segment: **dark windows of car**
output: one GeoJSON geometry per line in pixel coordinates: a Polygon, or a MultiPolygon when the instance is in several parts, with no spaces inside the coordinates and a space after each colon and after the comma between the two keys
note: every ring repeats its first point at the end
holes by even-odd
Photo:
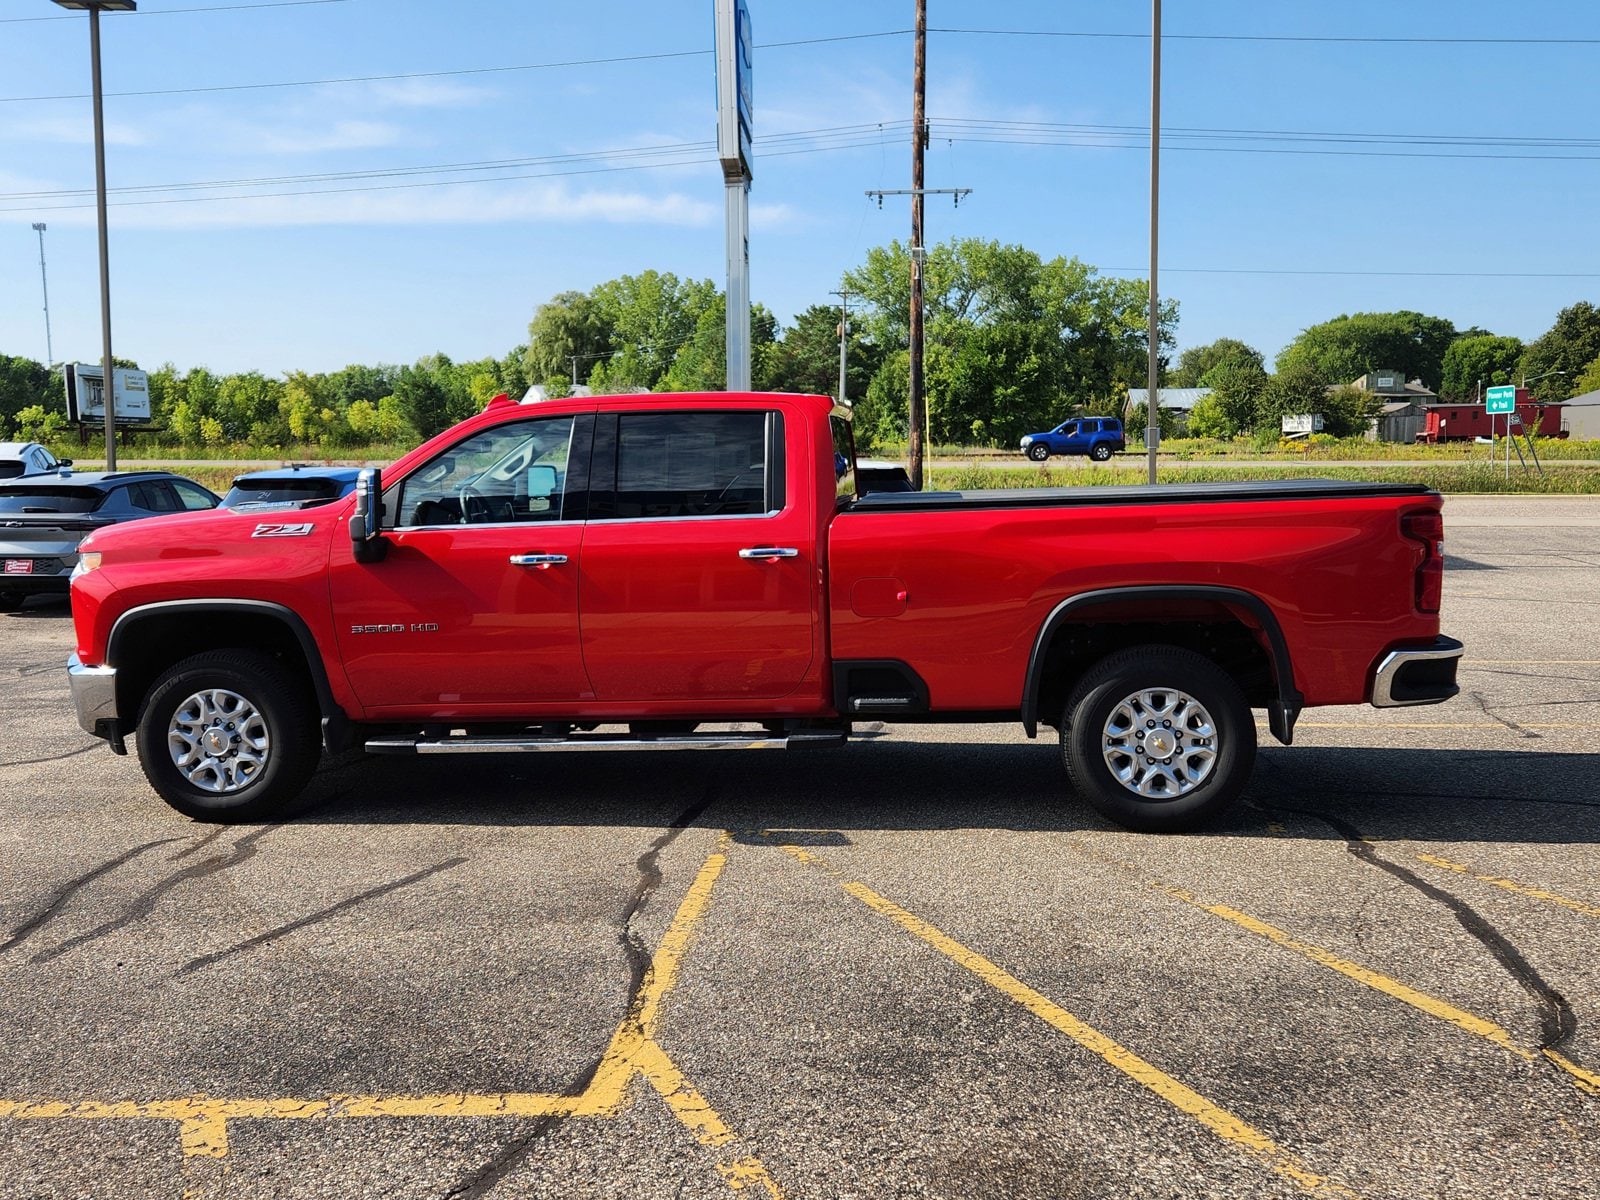
{"type": "Polygon", "coordinates": [[[269,504],[294,505],[303,507],[309,504],[337,499],[347,491],[338,479],[323,477],[300,477],[289,476],[281,478],[243,478],[236,480],[222,502],[223,506],[233,508],[246,505],[269,504]]]}
{"type": "Polygon", "coordinates": [[[480,431],[444,451],[404,480],[397,492],[397,523],[403,526],[517,523],[576,519],[566,490],[576,419],[570,416],[505,423],[480,431]]]}
{"type": "Polygon", "coordinates": [[[778,412],[720,411],[619,413],[613,432],[596,438],[596,504],[591,516],[603,519],[761,515],[782,510],[784,498],[782,417],[778,412]]]}
{"type": "Polygon", "coordinates": [[[105,493],[93,487],[65,487],[43,488],[19,485],[0,488],[0,512],[13,513],[87,513],[99,508],[105,493]]]}
{"type": "Polygon", "coordinates": [[[27,465],[19,459],[15,460],[0,461],[0,479],[16,478],[23,475],[27,470],[27,465]]]}
{"type": "Polygon", "coordinates": [[[160,514],[181,511],[176,496],[164,480],[148,480],[129,484],[126,488],[128,499],[134,507],[154,514],[160,514]]]}

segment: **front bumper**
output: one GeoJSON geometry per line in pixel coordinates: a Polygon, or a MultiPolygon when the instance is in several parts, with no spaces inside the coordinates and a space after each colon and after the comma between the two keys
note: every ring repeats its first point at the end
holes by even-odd
{"type": "Polygon", "coordinates": [[[122,732],[117,709],[116,668],[104,666],[85,666],[75,652],[69,657],[67,667],[69,682],[79,724],[87,732],[108,741],[116,751],[122,752],[122,732]]]}
{"type": "Polygon", "coordinates": [[[1380,660],[1375,670],[1370,694],[1373,707],[1395,707],[1440,703],[1457,695],[1460,689],[1456,682],[1457,669],[1464,650],[1463,644],[1453,638],[1438,636],[1429,646],[1404,648],[1391,651],[1380,660]]]}

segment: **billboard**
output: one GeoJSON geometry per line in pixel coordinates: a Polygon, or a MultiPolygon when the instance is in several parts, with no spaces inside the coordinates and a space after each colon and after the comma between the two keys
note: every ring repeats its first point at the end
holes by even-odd
{"type": "MultiPolygon", "coordinates": [[[[67,364],[64,373],[68,419],[77,423],[105,422],[103,375],[102,364],[67,364]]],[[[152,412],[147,372],[135,369],[115,368],[113,372],[114,388],[114,423],[133,424],[150,423],[152,412]]]]}

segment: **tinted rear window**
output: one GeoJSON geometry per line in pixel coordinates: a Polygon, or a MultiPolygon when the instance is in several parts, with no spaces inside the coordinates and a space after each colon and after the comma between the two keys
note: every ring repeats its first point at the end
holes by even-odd
{"type": "Polygon", "coordinates": [[[95,488],[12,488],[0,489],[0,512],[13,513],[41,512],[60,513],[85,513],[97,509],[105,494],[95,488]]]}
{"type": "Polygon", "coordinates": [[[301,503],[338,498],[342,487],[337,480],[322,478],[286,478],[237,482],[224,498],[223,505],[230,507],[246,504],[271,503],[301,503]]]}
{"type": "Polygon", "coordinates": [[[0,461],[0,479],[17,477],[23,475],[25,470],[24,464],[18,460],[0,461]]]}

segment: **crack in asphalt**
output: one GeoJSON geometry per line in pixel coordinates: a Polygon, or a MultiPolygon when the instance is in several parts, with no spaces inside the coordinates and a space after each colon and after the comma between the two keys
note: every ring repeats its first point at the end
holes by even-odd
{"type": "Polygon", "coordinates": [[[1468,694],[1483,714],[1493,720],[1498,722],[1527,739],[1538,739],[1542,735],[1526,729],[1491,709],[1482,693],[1474,691],[1468,694]]]}
{"type": "Polygon", "coordinates": [[[1541,1051],[1558,1051],[1571,1040],[1577,1029],[1577,1019],[1566,999],[1546,982],[1515,946],[1484,917],[1463,900],[1406,868],[1379,855],[1360,830],[1339,819],[1317,811],[1263,804],[1270,811],[1292,813],[1322,821],[1342,837],[1348,852],[1360,861],[1383,871],[1450,910],[1464,929],[1487,949],[1533,1000],[1539,1017],[1541,1051]]]}
{"type": "Polygon", "coordinates": [[[105,743],[97,742],[87,746],[53,755],[32,759],[16,760],[0,762],[0,767],[12,767],[26,765],[34,765],[53,762],[103,748],[105,743]]]}
{"type": "Polygon", "coordinates": [[[104,937],[150,915],[162,897],[185,882],[202,878],[239,865],[251,858],[257,853],[255,845],[261,838],[281,827],[284,821],[266,825],[241,837],[226,854],[212,855],[180,870],[159,881],[135,899],[121,915],[73,937],[48,950],[36,953],[30,961],[35,964],[42,964],[60,957],[81,946],[104,937]]]}
{"type": "MultiPolygon", "coordinates": [[[[634,1006],[653,957],[632,924],[663,881],[658,856],[703,814],[715,800],[714,789],[708,788],[701,800],[682,812],[636,861],[639,876],[622,916],[619,938],[629,964],[628,1014],[624,1020],[636,1020],[634,1006]]],[[[527,1133],[504,1146],[489,1162],[442,1195],[441,1200],[482,1200],[527,1157],[541,1138],[567,1118],[554,1114],[538,1118],[527,1133]]],[[[588,1089],[604,1058],[599,1055],[560,1093],[565,1097],[578,1097],[588,1089]]]]}
{"type": "Polygon", "coordinates": [[[6,942],[0,946],[0,954],[11,950],[58,916],[75,893],[88,884],[154,848],[181,840],[176,837],[151,841],[135,847],[72,879],[58,889],[44,909],[15,928],[6,942]]]}
{"type": "Polygon", "coordinates": [[[219,951],[192,959],[176,972],[175,976],[182,976],[210,965],[222,959],[260,946],[302,929],[332,918],[368,900],[382,896],[419,882],[437,873],[454,868],[469,861],[465,856],[458,856],[404,877],[351,896],[340,902],[219,951]]]}

